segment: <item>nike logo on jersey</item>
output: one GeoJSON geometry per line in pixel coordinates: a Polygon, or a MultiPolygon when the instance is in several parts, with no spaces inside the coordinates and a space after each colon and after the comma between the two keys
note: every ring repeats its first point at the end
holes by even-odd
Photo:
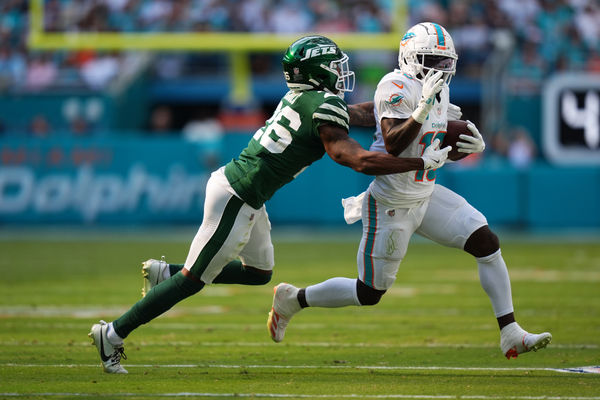
{"type": "Polygon", "coordinates": [[[400,84],[398,84],[394,82],[391,82],[400,89],[403,89],[404,85],[403,82],[400,82],[400,84]]]}

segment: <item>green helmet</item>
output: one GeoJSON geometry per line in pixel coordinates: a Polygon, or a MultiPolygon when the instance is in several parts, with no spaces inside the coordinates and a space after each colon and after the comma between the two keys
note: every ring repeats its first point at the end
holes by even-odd
{"type": "Polygon", "coordinates": [[[285,54],[282,61],[285,79],[289,89],[298,91],[309,90],[322,90],[331,93],[341,95],[345,92],[351,92],[354,87],[354,72],[349,70],[348,63],[348,56],[331,40],[323,36],[316,35],[303,37],[290,45],[285,54]]]}

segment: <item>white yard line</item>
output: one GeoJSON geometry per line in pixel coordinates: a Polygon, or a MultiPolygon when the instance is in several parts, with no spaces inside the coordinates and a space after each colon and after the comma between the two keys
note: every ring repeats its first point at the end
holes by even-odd
{"type": "Polygon", "coordinates": [[[197,392],[163,393],[112,393],[108,394],[90,393],[64,392],[19,393],[12,393],[0,393],[1,397],[9,398],[28,397],[49,397],[53,396],[68,397],[87,397],[100,398],[107,397],[114,398],[115,396],[122,397],[170,397],[174,398],[183,397],[212,397],[259,398],[324,398],[377,399],[454,399],[487,400],[507,399],[514,400],[600,400],[599,396],[499,396],[477,395],[422,395],[400,394],[381,394],[377,395],[359,394],[303,394],[281,393],[219,393],[197,392]]]}
{"type": "MultiPolygon", "coordinates": [[[[492,372],[521,371],[539,371],[570,372],[559,368],[539,367],[464,367],[442,366],[381,366],[377,365],[373,366],[353,365],[264,365],[252,364],[246,365],[224,364],[128,364],[123,364],[128,368],[205,368],[228,369],[355,369],[378,370],[427,370],[450,371],[488,371],[492,372]]],[[[89,367],[98,368],[98,364],[42,364],[20,363],[0,363],[0,367],[35,368],[66,368],[89,367]]]]}
{"type": "MultiPolygon", "coordinates": [[[[330,348],[437,348],[466,348],[483,349],[500,347],[498,343],[484,343],[480,344],[464,343],[392,343],[364,343],[310,342],[290,342],[285,344],[286,347],[307,347],[330,348]]],[[[151,346],[206,347],[272,347],[277,345],[269,341],[261,342],[222,342],[216,341],[212,342],[174,341],[165,342],[163,341],[151,341],[137,340],[132,342],[136,345],[147,346],[151,346]]],[[[32,347],[53,346],[60,345],[62,342],[53,342],[25,341],[12,340],[8,341],[0,341],[0,346],[14,347],[32,347]]],[[[556,344],[552,343],[550,347],[558,349],[598,349],[600,345],[596,344],[587,344],[583,343],[579,344],[556,344]]],[[[70,342],[68,346],[79,346],[86,347],[90,346],[90,341],[82,341],[80,342],[70,342]]]]}
{"type": "MultiPolygon", "coordinates": [[[[118,315],[122,314],[130,308],[127,306],[114,306],[110,307],[102,306],[47,306],[34,307],[27,305],[13,305],[9,306],[0,306],[0,316],[5,317],[60,317],[83,318],[87,319],[96,318],[101,318],[108,315],[118,315]]],[[[208,306],[182,308],[178,310],[169,310],[166,314],[170,316],[182,315],[194,315],[221,314],[225,312],[225,308],[221,306],[212,305],[208,306]]]]}

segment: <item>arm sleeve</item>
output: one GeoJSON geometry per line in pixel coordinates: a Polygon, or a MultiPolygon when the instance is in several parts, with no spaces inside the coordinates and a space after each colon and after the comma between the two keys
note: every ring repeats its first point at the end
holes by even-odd
{"type": "Polygon", "coordinates": [[[377,112],[379,118],[379,122],[384,118],[408,119],[417,106],[418,100],[411,94],[410,85],[406,82],[395,80],[390,80],[383,82],[378,86],[374,97],[374,101],[377,112]]]}
{"type": "Polygon", "coordinates": [[[317,108],[313,114],[313,120],[316,127],[320,126],[323,123],[338,125],[346,130],[349,130],[349,116],[346,103],[341,99],[333,94],[325,98],[323,103],[319,106],[317,108]]]}

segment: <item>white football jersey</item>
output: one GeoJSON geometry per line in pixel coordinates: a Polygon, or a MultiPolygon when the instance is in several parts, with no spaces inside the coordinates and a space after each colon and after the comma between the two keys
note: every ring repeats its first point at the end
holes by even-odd
{"type": "MultiPolygon", "coordinates": [[[[372,151],[386,152],[380,124],[382,118],[408,119],[417,107],[421,96],[422,84],[410,75],[404,73],[398,68],[383,77],[379,83],[374,98],[375,110],[377,125],[375,140],[371,146],[372,151]]],[[[436,171],[432,170],[426,171],[420,170],[394,174],[377,176],[370,186],[370,192],[379,201],[398,208],[409,208],[417,205],[430,196],[434,188],[436,171]]],[[[421,157],[426,147],[430,145],[436,137],[442,141],[447,125],[447,112],[449,101],[449,88],[445,83],[440,93],[441,101],[436,100],[418,135],[398,157],[421,157]]]]}

